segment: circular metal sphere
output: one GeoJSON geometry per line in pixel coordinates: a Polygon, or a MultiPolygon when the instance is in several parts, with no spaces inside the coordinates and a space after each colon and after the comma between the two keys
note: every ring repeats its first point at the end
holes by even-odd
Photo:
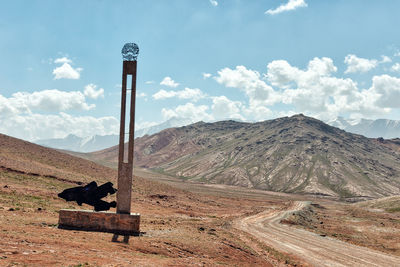
{"type": "Polygon", "coordinates": [[[136,61],[139,53],[139,48],[137,44],[133,43],[126,43],[123,47],[121,52],[123,57],[123,61],[136,61]]]}

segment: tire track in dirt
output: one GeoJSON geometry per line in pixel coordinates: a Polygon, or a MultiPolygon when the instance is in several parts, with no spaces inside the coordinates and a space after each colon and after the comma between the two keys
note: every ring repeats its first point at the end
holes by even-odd
{"type": "Polygon", "coordinates": [[[281,224],[280,221],[289,214],[302,209],[309,204],[304,201],[296,201],[286,210],[268,210],[252,216],[239,219],[234,222],[234,227],[241,230],[249,233],[268,245],[273,247],[279,251],[291,254],[314,266],[400,266],[400,258],[367,248],[358,246],[328,237],[323,237],[311,232],[281,224]]]}

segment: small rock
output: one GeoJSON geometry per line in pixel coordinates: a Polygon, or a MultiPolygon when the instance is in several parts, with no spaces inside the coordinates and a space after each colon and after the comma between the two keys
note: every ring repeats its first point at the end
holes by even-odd
{"type": "Polygon", "coordinates": [[[42,211],[42,208],[40,207],[36,209],[38,210],[36,211],[42,211]]]}
{"type": "Polygon", "coordinates": [[[2,188],[9,188],[8,185],[6,185],[2,188]]]}
{"type": "Polygon", "coordinates": [[[13,208],[9,208],[8,211],[15,211],[15,209],[13,208]]]}
{"type": "Polygon", "coordinates": [[[206,229],[203,227],[199,227],[198,230],[200,231],[204,231],[206,229]]]}

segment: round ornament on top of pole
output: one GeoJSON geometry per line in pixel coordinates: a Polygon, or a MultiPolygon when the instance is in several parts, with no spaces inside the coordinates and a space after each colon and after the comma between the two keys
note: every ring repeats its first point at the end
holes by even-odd
{"type": "Polygon", "coordinates": [[[123,57],[123,61],[137,61],[137,59],[139,52],[139,48],[137,44],[135,43],[126,43],[123,47],[121,52],[123,57]]]}

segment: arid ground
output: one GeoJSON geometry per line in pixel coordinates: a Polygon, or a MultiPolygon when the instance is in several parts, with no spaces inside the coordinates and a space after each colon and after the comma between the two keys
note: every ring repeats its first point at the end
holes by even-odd
{"type": "Polygon", "coordinates": [[[144,179],[136,177],[132,202],[134,212],[141,213],[141,230],[144,234],[139,237],[132,237],[129,244],[111,242],[111,234],[61,230],[57,228],[58,218],[58,210],[62,208],[81,208],[73,203],[69,203],[57,198],[56,193],[75,184],[47,177],[28,175],[11,170],[1,169],[0,202],[0,266],[7,266],[151,266],[206,266],[215,265],[238,266],[267,266],[282,265],[303,266],[312,265],[306,254],[298,254],[293,251],[261,239],[256,233],[237,226],[238,222],[269,210],[283,211],[290,208],[296,200],[311,201],[317,211],[309,220],[321,215],[324,228],[314,226],[313,222],[303,223],[294,220],[302,215],[288,217],[282,226],[290,230],[300,227],[308,228],[322,235],[336,236],[333,229],[337,229],[336,237],[392,255],[400,256],[400,249],[397,241],[400,237],[400,217],[398,212],[373,211],[375,217],[365,218],[366,208],[358,205],[337,203],[331,200],[318,199],[229,186],[193,184],[181,182],[171,178],[138,170],[138,174],[148,178],[144,179]],[[341,207],[335,211],[350,221],[335,221],[323,212],[333,207],[341,207]],[[369,222],[374,225],[372,232],[369,222]],[[391,233],[384,236],[380,233],[391,233]],[[156,179],[162,182],[152,181],[156,179]]]}
{"type": "MultiPolygon", "coordinates": [[[[81,207],[74,203],[58,198],[57,194],[64,189],[95,180],[99,183],[116,181],[116,171],[86,160],[4,136],[0,137],[0,266],[217,266],[306,266],[319,265],[312,253],[308,252],[310,240],[317,238],[320,248],[316,247],[322,260],[340,258],[335,256],[343,254],[344,241],[357,249],[358,257],[374,253],[378,266],[396,266],[400,255],[400,206],[398,196],[353,204],[312,196],[279,193],[225,185],[194,183],[137,168],[135,172],[132,197],[132,212],[141,213],[141,236],[131,238],[129,244],[111,242],[112,234],[106,233],[71,231],[58,229],[58,211],[63,208],[78,209],[92,209],[89,205],[81,207]],[[328,247],[337,243],[326,252],[320,247],[328,247]],[[283,240],[277,235],[277,231],[286,236],[283,240]],[[294,251],[293,238],[298,238],[294,251]]],[[[346,262],[346,256],[340,264],[357,266],[355,261],[346,262]]],[[[363,265],[367,266],[372,262],[368,261],[363,265]]]]}

